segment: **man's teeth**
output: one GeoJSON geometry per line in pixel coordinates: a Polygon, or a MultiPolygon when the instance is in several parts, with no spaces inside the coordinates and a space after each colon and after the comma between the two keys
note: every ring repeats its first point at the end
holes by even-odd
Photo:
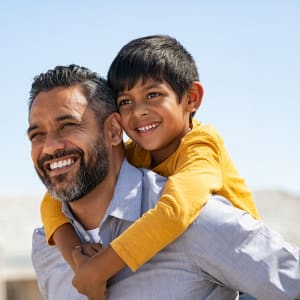
{"type": "Polygon", "coordinates": [[[50,170],[54,170],[58,169],[63,168],[72,164],[73,162],[74,164],[74,159],[69,158],[67,159],[51,163],[50,164],[50,170]]]}
{"type": "Polygon", "coordinates": [[[138,131],[141,132],[145,132],[149,130],[158,126],[157,122],[156,124],[152,124],[147,126],[137,128],[138,131]]]}

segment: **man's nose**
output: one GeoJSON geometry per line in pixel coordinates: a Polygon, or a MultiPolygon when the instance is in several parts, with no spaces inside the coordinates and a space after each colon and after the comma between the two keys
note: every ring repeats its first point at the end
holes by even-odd
{"type": "Polygon", "coordinates": [[[54,133],[49,133],[51,134],[48,134],[45,140],[43,147],[43,152],[50,155],[55,153],[57,150],[61,150],[65,148],[65,142],[58,134],[54,133]]]}

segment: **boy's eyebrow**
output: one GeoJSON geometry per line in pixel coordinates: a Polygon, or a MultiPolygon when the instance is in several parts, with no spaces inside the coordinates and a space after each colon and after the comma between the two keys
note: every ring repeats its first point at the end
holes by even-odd
{"type": "MultiPolygon", "coordinates": [[[[161,81],[154,81],[156,82],[152,82],[144,84],[143,85],[143,89],[146,90],[153,88],[156,88],[163,84],[161,81]]],[[[118,96],[121,96],[127,93],[129,91],[123,90],[125,91],[120,92],[118,96]]]]}
{"type": "Polygon", "coordinates": [[[150,84],[145,84],[145,88],[148,89],[154,88],[159,86],[163,84],[162,83],[161,81],[155,81],[153,82],[148,83],[150,84]]]}
{"type": "MultiPolygon", "coordinates": [[[[79,121],[79,118],[77,118],[73,115],[69,114],[63,114],[65,115],[61,115],[55,118],[55,121],[60,122],[66,120],[72,120],[79,121]]],[[[39,128],[39,125],[38,124],[34,124],[30,126],[29,127],[27,130],[27,135],[29,135],[31,131],[35,130],[35,129],[39,128]]]]}

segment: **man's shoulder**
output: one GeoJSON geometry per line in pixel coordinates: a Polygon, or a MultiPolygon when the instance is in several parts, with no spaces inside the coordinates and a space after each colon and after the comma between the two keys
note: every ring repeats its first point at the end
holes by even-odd
{"type": "Polygon", "coordinates": [[[166,181],[166,177],[164,177],[150,170],[146,169],[140,169],[143,174],[143,184],[142,188],[143,192],[142,201],[142,212],[144,212],[151,208],[153,208],[159,199],[161,195],[166,181]]]}
{"type": "Polygon", "coordinates": [[[62,256],[60,252],[56,246],[49,246],[46,240],[44,228],[43,227],[34,229],[32,240],[32,262],[41,292],[45,299],[63,299],[82,300],[86,297],[78,293],[72,285],[73,272],[62,256]]]}
{"type": "Polygon", "coordinates": [[[165,183],[167,179],[166,177],[162,176],[155,172],[148,169],[142,168],[139,170],[142,172],[144,180],[146,181],[153,182],[151,181],[156,182],[160,184],[165,184],[165,183]]]}
{"type": "Polygon", "coordinates": [[[141,177],[144,185],[156,184],[157,185],[164,185],[166,180],[166,178],[158,174],[157,173],[145,168],[140,168],[133,165],[126,159],[124,159],[121,170],[119,174],[119,179],[120,179],[124,181],[130,178],[131,183],[133,179],[135,181],[140,181],[141,177]]]}
{"type": "MultiPolygon", "coordinates": [[[[39,228],[35,228],[33,232],[32,239],[33,246],[37,246],[40,245],[42,246],[47,245],[45,231],[43,227],[37,227],[39,228]]],[[[34,251],[34,248],[33,249],[34,251]]]]}
{"type": "Polygon", "coordinates": [[[46,237],[45,232],[43,227],[38,227],[40,228],[35,228],[32,237],[32,262],[35,269],[46,268],[49,261],[57,260],[58,261],[62,261],[63,259],[57,247],[55,246],[49,246],[46,240],[46,237]]]}

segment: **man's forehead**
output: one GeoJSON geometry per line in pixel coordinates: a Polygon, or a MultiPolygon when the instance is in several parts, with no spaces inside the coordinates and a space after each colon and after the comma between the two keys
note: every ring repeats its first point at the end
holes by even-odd
{"type": "Polygon", "coordinates": [[[58,120],[61,118],[58,116],[70,115],[77,119],[81,119],[82,116],[86,110],[88,105],[87,99],[83,94],[81,90],[78,86],[73,86],[71,87],[63,87],[55,88],[49,91],[44,91],[39,93],[35,98],[32,105],[29,115],[29,122],[32,126],[32,123],[45,121],[47,119],[58,120]]]}
{"type": "Polygon", "coordinates": [[[32,114],[37,110],[49,110],[53,109],[54,111],[65,110],[80,110],[84,108],[88,105],[87,99],[78,86],[74,86],[70,87],[61,87],[55,88],[49,91],[43,91],[38,94],[35,98],[32,105],[30,113],[32,114]]]}
{"type": "Polygon", "coordinates": [[[42,91],[38,93],[33,102],[33,105],[36,105],[37,101],[41,106],[41,104],[47,106],[56,105],[60,106],[68,103],[72,103],[72,105],[81,104],[81,105],[85,105],[87,104],[87,100],[81,89],[78,85],[74,85],[76,86],[64,87],[60,87],[54,88],[48,91],[42,91]]]}

